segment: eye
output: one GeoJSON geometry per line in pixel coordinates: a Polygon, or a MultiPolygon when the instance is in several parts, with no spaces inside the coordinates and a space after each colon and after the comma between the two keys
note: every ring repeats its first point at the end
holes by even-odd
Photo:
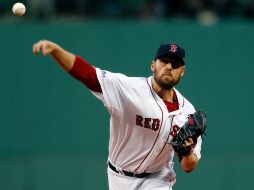
{"type": "Polygon", "coordinates": [[[164,63],[166,64],[170,63],[172,67],[172,69],[176,69],[182,66],[182,62],[181,61],[177,59],[164,57],[165,58],[160,58],[159,60],[164,63]]]}
{"type": "Polygon", "coordinates": [[[181,61],[175,59],[171,59],[171,61],[170,62],[173,69],[176,69],[182,66],[182,65],[181,61]]]}
{"type": "Polygon", "coordinates": [[[160,61],[164,63],[170,63],[170,59],[165,58],[161,58],[160,61]]]}

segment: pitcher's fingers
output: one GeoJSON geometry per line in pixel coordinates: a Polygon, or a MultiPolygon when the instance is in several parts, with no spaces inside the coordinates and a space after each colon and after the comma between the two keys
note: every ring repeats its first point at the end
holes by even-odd
{"type": "Polygon", "coordinates": [[[51,48],[49,44],[47,43],[43,43],[42,46],[42,53],[44,56],[50,53],[51,52],[51,48]]]}
{"type": "Polygon", "coordinates": [[[38,54],[41,50],[41,43],[39,42],[33,45],[33,51],[34,55],[38,55],[38,54]]]}
{"type": "Polygon", "coordinates": [[[193,138],[189,138],[185,140],[183,146],[189,146],[195,143],[193,141],[192,139],[193,138]]]}
{"type": "Polygon", "coordinates": [[[188,143],[193,144],[194,144],[193,139],[191,138],[189,138],[187,139],[188,143]]]}
{"type": "Polygon", "coordinates": [[[34,44],[32,48],[33,54],[37,56],[38,55],[38,51],[36,49],[36,44],[34,44]]]}

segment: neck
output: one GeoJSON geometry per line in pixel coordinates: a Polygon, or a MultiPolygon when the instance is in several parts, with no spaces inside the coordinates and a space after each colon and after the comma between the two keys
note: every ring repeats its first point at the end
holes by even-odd
{"type": "Polygon", "coordinates": [[[172,102],[173,102],[173,88],[169,89],[164,89],[158,85],[154,78],[152,78],[152,87],[153,89],[161,99],[166,100],[172,102]]]}

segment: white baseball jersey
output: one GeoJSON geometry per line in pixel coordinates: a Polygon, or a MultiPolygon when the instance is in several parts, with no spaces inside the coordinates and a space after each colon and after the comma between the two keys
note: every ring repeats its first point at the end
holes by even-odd
{"type": "MultiPolygon", "coordinates": [[[[176,133],[183,125],[187,120],[188,115],[194,113],[195,110],[191,103],[187,100],[174,88],[178,101],[179,109],[170,113],[163,101],[154,91],[151,84],[152,77],[145,78],[139,77],[128,77],[122,74],[117,73],[113,73],[96,68],[97,77],[102,89],[102,93],[96,92],[92,93],[103,102],[110,114],[110,130],[109,153],[108,160],[117,168],[136,173],[144,173],[142,172],[152,173],[160,171],[165,167],[171,171],[171,178],[175,179],[175,174],[173,170],[173,160],[174,152],[172,146],[169,144],[176,133]]],[[[199,138],[194,150],[194,152],[200,159],[201,143],[201,138],[199,138]]]]}

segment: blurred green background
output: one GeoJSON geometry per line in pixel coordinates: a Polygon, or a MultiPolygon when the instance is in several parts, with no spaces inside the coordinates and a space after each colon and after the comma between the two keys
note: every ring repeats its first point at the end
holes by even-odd
{"type": "Polygon", "coordinates": [[[176,87],[198,108],[206,111],[208,118],[208,126],[207,135],[204,140],[202,152],[202,159],[194,172],[187,174],[180,170],[176,161],[175,167],[177,174],[177,182],[173,190],[193,189],[197,190],[254,189],[254,185],[252,181],[254,166],[254,146],[251,140],[254,132],[252,125],[253,116],[254,92],[253,63],[254,25],[253,21],[233,20],[221,20],[212,25],[203,25],[193,20],[177,20],[172,19],[143,21],[132,19],[118,20],[68,20],[36,21],[23,18],[9,18],[0,22],[0,81],[0,179],[0,190],[40,190],[59,189],[63,190],[76,189],[108,189],[106,171],[107,152],[109,133],[109,114],[100,102],[80,83],[67,74],[48,57],[39,56],[35,57],[32,53],[32,44],[41,39],[48,39],[56,42],[69,51],[82,56],[89,62],[97,67],[114,72],[120,72],[130,76],[151,76],[150,64],[160,43],[165,42],[176,42],[182,45],[186,51],[186,72],[181,84],[176,87]]]}

